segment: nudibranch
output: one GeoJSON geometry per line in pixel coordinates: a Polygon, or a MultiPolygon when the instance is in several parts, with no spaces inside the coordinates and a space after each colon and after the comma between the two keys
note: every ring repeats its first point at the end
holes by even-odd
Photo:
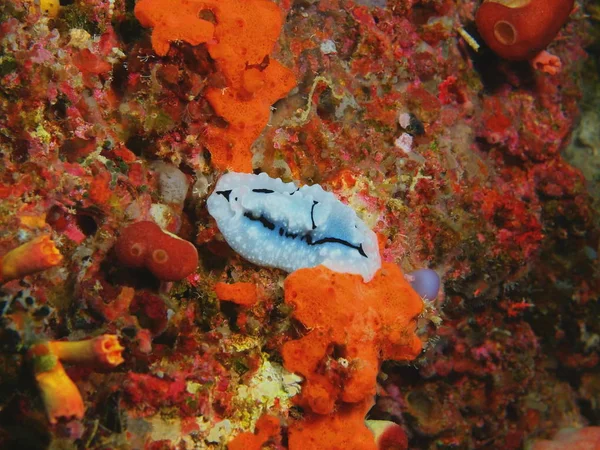
{"type": "Polygon", "coordinates": [[[228,244],[244,258],[257,265],[275,267],[291,272],[298,269],[323,265],[334,271],[362,275],[365,282],[370,281],[381,265],[377,236],[357,215],[355,211],[318,185],[297,187],[294,183],[286,183],[279,179],[270,178],[265,172],[258,175],[230,172],[221,177],[207,202],[208,211],[215,219],[220,230],[228,244]]]}
{"type": "Polygon", "coordinates": [[[476,13],[476,23],[479,34],[492,50],[503,58],[511,60],[527,60],[533,58],[546,48],[555,37],[568,18],[574,6],[574,0],[484,0],[476,13]]]}

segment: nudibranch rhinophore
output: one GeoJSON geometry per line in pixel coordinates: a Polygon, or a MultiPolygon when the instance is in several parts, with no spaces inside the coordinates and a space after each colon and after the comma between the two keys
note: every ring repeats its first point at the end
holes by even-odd
{"type": "Polygon", "coordinates": [[[566,21],[573,8],[574,0],[484,0],[476,13],[476,23],[479,34],[491,49],[501,57],[511,60],[527,60],[533,58],[550,44],[566,21]]]}
{"type": "Polygon", "coordinates": [[[279,268],[290,272],[302,268],[314,267],[321,264],[335,271],[362,275],[365,282],[370,281],[381,266],[381,261],[377,237],[357,215],[354,210],[337,199],[334,194],[323,190],[319,185],[297,187],[294,183],[286,183],[279,179],[270,178],[265,172],[258,175],[230,172],[221,177],[207,202],[208,211],[215,219],[219,229],[230,246],[246,259],[258,265],[279,268]]]}

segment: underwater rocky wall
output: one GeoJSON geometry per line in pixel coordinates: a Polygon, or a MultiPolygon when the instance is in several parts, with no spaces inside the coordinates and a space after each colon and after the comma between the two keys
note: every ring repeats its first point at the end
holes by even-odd
{"type": "MultiPolygon", "coordinates": [[[[521,1],[419,0],[14,0],[0,4],[0,446],[9,449],[418,449],[597,449],[600,435],[600,348],[598,179],[600,136],[598,122],[600,6],[594,1],[521,1]],[[321,266],[285,271],[253,264],[232,250],[206,206],[220,176],[229,171],[266,174],[301,186],[317,184],[348,206],[376,236],[382,266],[371,280],[321,266]],[[425,294],[414,279],[422,268],[434,269],[442,281],[437,296],[425,294]],[[511,51],[527,37],[536,56],[511,51]]],[[[267,217],[290,217],[294,206],[257,213],[246,204],[236,212],[258,227],[274,227],[267,217]]],[[[273,245],[267,240],[250,243],[255,252],[273,245]]],[[[342,238],[328,237],[327,243],[338,246],[342,238]]]]}

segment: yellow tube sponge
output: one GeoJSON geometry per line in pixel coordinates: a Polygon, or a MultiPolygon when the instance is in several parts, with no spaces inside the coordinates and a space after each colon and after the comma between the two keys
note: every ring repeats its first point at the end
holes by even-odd
{"type": "Polygon", "coordinates": [[[51,239],[49,235],[42,235],[18,247],[11,250],[0,258],[0,282],[4,282],[15,279],[21,278],[27,275],[48,269],[61,263],[63,257],[51,239]]]}
{"type": "Polygon", "coordinates": [[[81,341],[54,341],[37,343],[30,348],[28,355],[33,364],[34,373],[45,407],[48,419],[52,425],[62,418],[69,419],[83,419],[85,409],[81,395],[75,383],[69,378],[60,361],[70,363],[92,365],[97,364],[111,367],[115,367],[123,362],[122,354],[123,348],[115,335],[103,335],[92,339],[81,341]]]}
{"type": "Polygon", "coordinates": [[[99,363],[106,366],[115,367],[123,362],[122,353],[124,349],[120,344],[116,335],[103,335],[92,339],[80,341],[53,341],[49,343],[50,348],[52,352],[59,360],[69,363],[81,363],[88,364],[99,363]]]}
{"type": "Polygon", "coordinates": [[[60,418],[72,419],[73,418],[79,419],[83,418],[85,409],[81,395],[77,387],[65,372],[64,368],[56,356],[52,354],[48,343],[41,343],[33,346],[30,352],[30,356],[33,362],[35,378],[37,382],[45,407],[47,416],[51,424],[55,424],[60,418]]]}

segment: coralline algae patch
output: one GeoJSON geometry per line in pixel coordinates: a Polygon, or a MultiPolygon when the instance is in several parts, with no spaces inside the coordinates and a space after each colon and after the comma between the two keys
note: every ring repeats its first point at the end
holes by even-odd
{"type": "Polygon", "coordinates": [[[25,437],[38,447],[83,445],[87,448],[222,448],[226,447],[321,448],[324,441],[341,448],[375,449],[372,420],[388,424],[399,448],[521,448],[535,437],[540,447],[584,440],[595,431],[553,435],[566,424],[581,427],[596,420],[600,329],[596,319],[598,231],[582,175],[560,157],[578,115],[579,76],[589,39],[585,28],[599,15],[588,3],[578,3],[547,48],[563,61],[562,71],[552,76],[492,54],[474,31],[479,2],[245,1],[36,2],[17,0],[0,5],[0,269],[0,331],[0,448],[20,448],[25,437]],[[289,274],[244,260],[228,245],[205,204],[226,169],[264,174],[334,196],[375,234],[383,268],[367,284],[361,276],[309,267],[289,274]],[[403,276],[428,266],[443,277],[442,296],[421,302],[403,276]],[[106,334],[124,362],[109,368],[93,357],[92,343],[106,334]],[[63,342],[77,344],[85,358],[67,360],[59,349],[63,342]],[[468,30],[481,46],[476,54],[463,38],[468,30]]]}

